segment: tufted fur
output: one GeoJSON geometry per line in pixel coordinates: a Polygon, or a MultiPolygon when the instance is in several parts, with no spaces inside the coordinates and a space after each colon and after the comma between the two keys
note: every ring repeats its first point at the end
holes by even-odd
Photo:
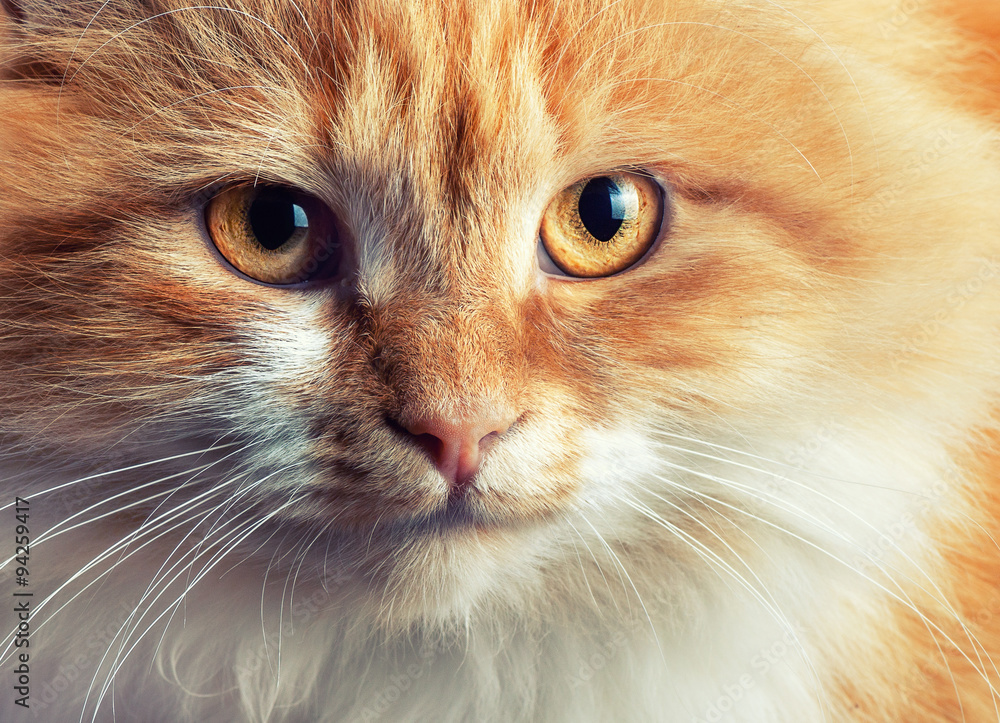
{"type": "MultiPolygon", "coordinates": [[[[973,0],[669,0],[335,0],[220,0],[195,6],[168,0],[4,0],[0,39],[0,426],[4,504],[0,543],[13,548],[13,496],[31,498],[32,709],[19,709],[6,681],[0,700],[3,721],[539,721],[998,721],[1000,636],[1000,398],[1000,170],[996,132],[1000,102],[1000,12],[973,0]],[[204,202],[227,183],[256,180],[294,185],[325,200],[341,220],[356,272],[346,281],[287,290],[253,283],[228,271],[205,238],[204,202]],[[553,194],[578,180],[619,169],[644,170],[670,190],[670,228],[646,262],[605,280],[571,281],[540,273],[536,260],[538,220],[553,194]],[[459,415],[488,406],[518,419],[490,451],[469,495],[470,525],[442,518],[449,491],[422,450],[385,421],[459,415]]],[[[11,559],[0,576],[5,596],[14,588],[11,559]]]]}

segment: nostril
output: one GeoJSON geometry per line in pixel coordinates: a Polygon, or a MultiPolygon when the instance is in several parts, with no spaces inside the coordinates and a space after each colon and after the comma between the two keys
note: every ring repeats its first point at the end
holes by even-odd
{"type": "Polygon", "coordinates": [[[437,460],[444,453],[444,441],[430,433],[423,433],[414,435],[404,428],[400,428],[410,435],[421,447],[425,449],[430,456],[432,460],[437,460]]]}
{"type": "Polygon", "coordinates": [[[509,428],[510,424],[502,431],[493,431],[483,437],[479,441],[479,447],[481,454],[485,455],[488,450],[492,447],[509,428]]]}

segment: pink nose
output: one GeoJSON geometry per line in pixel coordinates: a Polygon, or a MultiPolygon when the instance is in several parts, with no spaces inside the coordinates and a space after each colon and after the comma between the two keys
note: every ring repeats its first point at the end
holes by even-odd
{"type": "Polygon", "coordinates": [[[425,417],[413,420],[402,426],[414,436],[415,441],[427,451],[439,472],[450,485],[453,496],[463,493],[479,470],[486,452],[493,442],[509,429],[514,420],[491,410],[485,411],[462,418],[425,417]]]}

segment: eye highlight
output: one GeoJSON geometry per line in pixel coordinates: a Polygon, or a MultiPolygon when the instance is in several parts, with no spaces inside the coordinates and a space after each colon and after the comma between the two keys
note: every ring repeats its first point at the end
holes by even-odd
{"type": "Polygon", "coordinates": [[[342,255],[337,235],[334,215],[321,201],[309,195],[286,187],[269,185],[239,185],[223,190],[211,200],[206,208],[206,223],[211,240],[223,257],[239,271],[251,278],[267,284],[289,285],[336,274],[342,255]]]}
{"type": "Polygon", "coordinates": [[[540,230],[541,240],[549,256],[558,268],[570,276],[588,278],[608,276],[624,270],[635,264],[651,248],[659,233],[663,216],[663,195],[658,185],[649,178],[634,173],[617,173],[583,180],[561,191],[551,202],[544,215],[540,230]]]}

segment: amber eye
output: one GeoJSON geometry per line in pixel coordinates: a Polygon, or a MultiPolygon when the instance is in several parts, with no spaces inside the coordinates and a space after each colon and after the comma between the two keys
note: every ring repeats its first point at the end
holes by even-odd
{"type": "Polygon", "coordinates": [[[239,271],[256,280],[274,285],[289,285],[336,273],[341,257],[333,214],[321,201],[309,195],[280,186],[242,185],[226,189],[211,199],[206,210],[206,223],[211,239],[222,256],[239,271]]]}
{"type": "Polygon", "coordinates": [[[543,217],[540,232],[542,242],[550,258],[566,274],[578,277],[599,277],[612,275],[633,265],[649,250],[658,236],[663,215],[663,196],[657,184],[644,176],[628,173],[617,173],[584,180],[563,190],[553,199],[543,217]]]}

